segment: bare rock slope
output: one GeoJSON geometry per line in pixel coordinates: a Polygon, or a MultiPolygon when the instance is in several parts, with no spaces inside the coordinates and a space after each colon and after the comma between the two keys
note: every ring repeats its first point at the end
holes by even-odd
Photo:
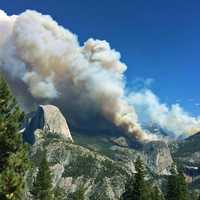
{"type": "Polygon", "coordinates": [[[26,140],[33,144],[35,141],[35,134],[34,134],[37,129],[41,129],[42,130],[47,134],[49,133],[58,135],[67,140],[72,142],[73,140],[69,129],[66,121],[60,110],[55,106],[51,105],[40,105],[37,110],[33,115],[30,121],[26,123],[26,129],[24,135],[24,136],[26,140]]]}

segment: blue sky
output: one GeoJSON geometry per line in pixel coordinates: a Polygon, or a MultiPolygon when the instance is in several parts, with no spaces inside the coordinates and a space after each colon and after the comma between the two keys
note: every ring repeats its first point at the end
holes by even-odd
{"type": "Polygon", "coordinates": [[[160,97],[161,101],[169,104],[179,102],[186,110],[196,115],[200,114],[200,107],[194,105],[200,102],[199,86],[200,66],[200,1],[190,0],[191,1],[181,0],[170,0],[166,1],[154,0],[150,1],[146,0],[103,0],[99,1],[85,0],[45,0],[41,1],[29,0],[0,0],[0,8],[9,14],[17,14],[27,9],[33,9],[41,12],[44,14],[49,14],[60,24],[77,34],[81,43],[90,37],[101,39],[105,39],[110,42],[111,46],[119,51],[122,56],[122,61],[126,63],[128,67],[126,74],[129,88],[136,78],[146,79],[150,78],[155,79],[151,89],[160,97]]]}

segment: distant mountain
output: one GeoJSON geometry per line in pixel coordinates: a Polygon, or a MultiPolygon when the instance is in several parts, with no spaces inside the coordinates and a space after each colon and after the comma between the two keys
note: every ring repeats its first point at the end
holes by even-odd
{"type": "Polygon", "coordinates": [[[174,156],[180,158],[184,158],[185,161],[186,159],[186,163],[193,165],[199,165],[200,167],[200,133],[197,133],[185,139],[174,143],[174,144],[172,142],[172,148],[173,146],[174,145],[174,148],[172,150],[174,156]]]}
{"type": "Polygon", "coordinates": [[[199,189],[200,187],[200,132],[197,133],[183,140],[176,142],[172,142],[170,145],[172,155],[177,164],[183,167],[185,173],[188,179],[188,183],[189,182],[192,184],[190,186],[193,188],[199,189]]]}
{"type": "Polygon", "coordinates": [[[154,123],[149,123],[151,124],[147,124],[143,125],[143,129],[144,129],[148,132],[152,133],[156,135],[164,136],[168,136],[170,134],[168,133],[158,125],[154,123]]]}
{"type": "Polygon", "coordinates": [[[197,132],[197,133],[193,135],[188,137],[187,139],[186,137],[186,141],[189,141],[200,140],[200,132],[197,132]]]}

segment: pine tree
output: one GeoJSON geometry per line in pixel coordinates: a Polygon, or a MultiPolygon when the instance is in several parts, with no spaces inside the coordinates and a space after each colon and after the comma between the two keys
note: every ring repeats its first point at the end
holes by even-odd
{"type": "Polygon", "coordinates": [[[176,171],[175,164],[173,164],[171,170],[170,169],[171,174],[169,177],[168,175],[167,188],[166,200],[178,200],[176,199],[177,197],[177,188],[178,190],[177,186],[178,188],[177,183],[177,176],[176,171]]]}
{"type": "Polygon", "coordinates": [[[135,167],[136,173],[134,178],[130,180],[126,186],[126,191],[123,195],[122,199],[127,200],[150,200],[151,192],[150,192],[148,187],[147,186],[147,181],[145,181],[145,172],[143,163],[140,158],[141,157],[138,157],[135,163],[135,167]]]}
{"type": "Polygon", "coordinates": [[[133,200],[143,200],[145,199],[144,194],[146,188],[145,187],[145,183],[144,176],[145,178],[144,168],[143,164],[140,158],[141,157],[138,157],[135,163],[135,168],[136,172],[135,179],[133,187],[133,200]]]}
{"type": "Polygon", "coordinates": [[[177,171],[175,167],[175,164],[173,164],[171,171],[171,175],[168,177],[167,188],[166,200],[188,200],[189,198],[188,196],[187,185],[185,181],[185,178],[182,172],[183,171],[177,171]]]}
{"type": "Polygon", "coordinates": [[[189,199],[189,195],[187,187],[187,183],[186,183],[184,175],[182,170],[179,170],[179,173],[177,177],[178,185],[178,189],[179,199],[183,200],[187,200],[189,199]]]}
{"type": "Polygon", "coordinates": [[[54,198],[53,199],[52,182],[52,178],[48,163],[46,157],[46,152],[44,152],[42,158],[41,162],[40,163],[37,175],[33,184],[33,189],[32,187],[31,193],[33,196],[35,200],[53,200],[54,198]]]}
{"type": "Polygon", "coordinates": [[[0,199],[11,200],[21,200],[24,192],[25,176],[26,171],[28,170],[29,164],[27,149],[23,142],[21,133],[19,132],[21,123],[23,119],[23,114],[20,110],[15,99],[12,94],[5,80],[0,76],[0,199]]]}

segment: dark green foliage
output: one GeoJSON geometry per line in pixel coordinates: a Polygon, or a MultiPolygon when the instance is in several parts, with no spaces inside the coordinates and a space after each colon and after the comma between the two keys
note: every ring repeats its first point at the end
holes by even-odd
{"type": "Polygon", "coordinates": [[[57,187],[54,189],[54,200],[64,200],[65,198],[65,193],[64,189],[57,187]]]}
{"type": "Polygon", "coordinates": [[[31,193],[33,196],[35,200],[53,200],[52,182],[52,178],[48,163],[46,159],[46,152],[45,154],[44,152],[43,157],[39,166],[38,172],[32,187],[31,193]]]}
{"type": "Polygon", "coordinates": [[[100,170],[96,178],[95,179],[95,183],[97,183],[101,181],[106,177],[111,178],[117,175],[120,176],[124,175],[127,176],[128,176],[126,172],[121,168],[117,165],[112,163],[113,162],[109,160],[105,160],[101,162],[101,166],[102,165],[100,170]]]}
{"type": "Polygon", "coordinates": [[[84,186],[80,186],[80,188],[70,195],[69,199],[72,200],[84,200],[84,195],[86,188],[85,190],[84,186]]]}
{"type": "Polygon", "coordinates": [[[179,171],[178,178],[177,176],[178,180],[178,187],[179,199],[184,200],[188,200],[189,198],[188,190],[186,180],[185,182],[185,178],[184,175],[182,171],[179,171]]]}
{"type": "Polygon", "coordinates": [[[145,178],[144,168],[143,164],[140,158],[138,157],[135,163],[135,168],[136,172],[137,172],[135,176],[135,180],[133,186],[133,193],[132,195],[134,200],[145,200],[145,195],[144,197],[145,189],[145,183],[144,176],[145,178]]]}
{"type": "Polygon", "coordinates": [[[95,156],[89,154],[87,155],[80,155],[75,158],[71,162],[69,166],[65,170],[63,175],[67,177],[68,176],[70,176],[76,178],[82,176],[84,176],[84,178],[95,178],[95,183],[97,183],[103,180],[104,177],[106,177],[110,178],[116,175],[127,175],[125,171],[119,166],[115,164],[110,160],[109,159],[103,160],[99,162],[99,167],[97,167],[96,159],[95,156]]]}
{"type": "Polygon", "coordinates": [[[138,157],[135,163],[135,168],[136,172],[135,177],[130,179],[126,186],[126,191],[123,195],[122,199],[127,200],[150,200],[151,198],[151,191],[149,186],[147,182],[146,180],[145,182],[145,172],[144,168],[143,163],[140,158],[141,157],[138,157]]]}
{"type": "Polygon", "coordinates": [[[171,174],[169,177],[168,175],[167,188],[166,200],[176,200],[177,194],[177,186],[178,188],[177,181],[177,176],[175,166],[174,164],[171,169],[171,174]]]}
{"type": "Polygon", "coordinates": [[[175,165],[173,165],[171,170],[171,174],[168,178],[167,189],[166,200],[187,200],[189,199],[188,195],[189,196],[187,189],[187,185],[185,181],[185,178],[182,172],[182,171],[177,172],[175,165]]]}
{"type": "Polygon", "coordinates": [[[20,110],[17,104],[15,99],[11,93],[5,80],[0,76],[0,199],[21,200],[24,192],[23,192],[25,181],[24,182],[26,172],[29,167],[29,164],[26,146],[23,144],[22,137],[21,133],[19,133],[20,126],[23,119],[24,114],[20,110]]]}
{"type": "Polygon", "coordinates": [[[156,186],[152,188],[151,191],[151,200],[164,200],[164,198],[161,192],[157,186],[156,186]]]}
{"type": "Polygon", "coordinates": [[[65,170],[64,175],[65,176],[71,176],[75,178],[79,177],[80,176],[84,175],[84,177],[88,178],[92,177],[94,172],[93,171],[95,168],[95,158],[93,156],[89,155],[81,156],[81,155],[76,158],[76,159],[71,162],[67,170],[65,170]]]}
{"type": "Polygon", "coordinates": [[[125,189],[125,193],[123,194],[121,199],[124,200],[164,200],[163,194],[162,193],[159,188],[160,187],[154,186],[152,186],[152,182],[145,180],[145,171],[143,163],[140,158],[141,157],[138,157],[135,163],[135,168],[136,172],[135,177],[132,177],[127,183],[125,189]]]}
{"type": "Polygon", "coordinates": [[[134,179],[132,178],[130,178],[127,182],[125,186],[125,193],[123,194],[121,199],[124,200],[133,200],[133,194],[134,190],[133,192],[134,179]]]}
{"type": "Polygon", "coordinates": [[[198,192],[194,191],[190,191],[189,193],[188,200],[199,200],[198,192]]]}

